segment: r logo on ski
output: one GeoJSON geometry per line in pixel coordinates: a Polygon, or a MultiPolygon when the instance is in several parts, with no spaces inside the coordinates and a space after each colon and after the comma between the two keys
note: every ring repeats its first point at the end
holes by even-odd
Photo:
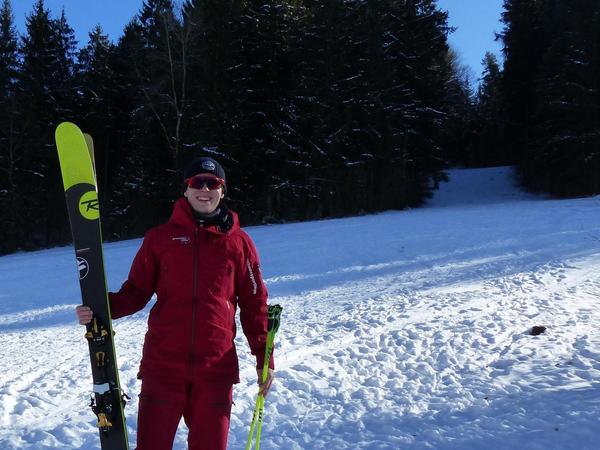
{"type": "Polygon", "coordinates": [[[95,220],[99,218],[99,205],[97,193],[94,191],[88,191],[82,195],[79,201],[79,210],[81,215],[85,218],[89,220],[95,220]]]}

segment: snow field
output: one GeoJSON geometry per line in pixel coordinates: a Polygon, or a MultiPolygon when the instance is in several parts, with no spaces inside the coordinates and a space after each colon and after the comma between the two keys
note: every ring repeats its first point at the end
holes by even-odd
{"type": "MultiPolygon", "coordinates": [[[[514,189],[509,168],[449,172],[450,177],[426,208],[339,220],[248,228],[259,249],[272,303],[284,306],[276,353],[276,382],[267,400],[261,448],[282,450],[351,449],[457,449],[594,450],[600,438],[600,245],[600,197],[559,201],[532,197],[514,189]],[[547,326],[546,332],[536,337],[528,334],[533,325],[547,326]]],[[[73,309],[79,297],[71,248],[0,257],[0,359],[4,365],[0,373],[0,449],[98,448],[98,438],[88,400],[91,385],[83,328],[75,324],[73,309]],[[40,268],[38,279],[30,281],[31,267],[40,268]]],[[[114,323],[122,385],[132,398],[126,409],[131,443],[135,444],[138,382],[136,378],[148,309],[114,323]]],[[[241,332],[237,339],[242,382],[235,387],[229,449],[244,448],[256,394],[254,365],[241,332]]],[[[109,287],[116,290],[125,277],[140,240],[105,245],[109,287]]],[[[184,425],[180,426],[174,449],[186,449],[184,425]]]]}

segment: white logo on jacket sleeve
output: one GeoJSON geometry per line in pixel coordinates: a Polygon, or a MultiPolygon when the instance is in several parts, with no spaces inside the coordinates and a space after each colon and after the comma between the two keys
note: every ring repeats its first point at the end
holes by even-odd
{"type": "Polygon", "coordinates": [[[249,273],[250,278],[253,288],[253,292],[251,292],[255,295],[257,292],[257,286],[258,288],[254,274],[252,270],[251,264],[249,259],[247,259],[247,269],[249,273]]]}
{"type": "Polygon", "coordinates": [[[175,241],[179,241],[181,244],[186,245],[190,243],[191,242],[191,238],[187,236],[183,236],[181,237],[173,237],[172,240],[175,241]]]}

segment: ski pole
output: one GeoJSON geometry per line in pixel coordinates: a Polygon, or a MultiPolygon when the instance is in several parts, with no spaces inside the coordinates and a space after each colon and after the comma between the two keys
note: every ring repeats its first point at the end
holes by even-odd
{"type": "MultiPolygon", "coordinates": [[[[269,305],[268,310],[268,330],[264,361],[262,370],[261,379],[262,383],[266,382],[268,373],[269,363],[273,349],[275,335],[279,328],[282,307],[279,305],[269,305]]],[[[250,450],[255,428],[256,426],[256,444],[255,449],[259,450],[263,419],[265,398],[263,394],[258,394],[256,401],[249,433],[246,446],[246,450],[250,450]]]]}

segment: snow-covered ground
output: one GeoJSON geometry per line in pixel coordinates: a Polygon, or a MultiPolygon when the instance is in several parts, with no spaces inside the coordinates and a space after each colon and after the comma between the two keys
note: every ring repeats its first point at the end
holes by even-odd
{"type": "MultiPolygon", "coordinates": [[[[600,446],[600,197],[554,201],[521,193],[512,185],[510,168],[450,171],[450,178],[425,208],[346,219],[248,228],[259,249],[272,302],[284,306],[276,360],[277,380],[267,402],[262,444],[264,450],[448,449],[593,450],[600,446]],[[530,336],[528,330],[537,325],[548,327],[544,335],[530,336]]],[[[0,449],[98,449],[94,417],[87,406],[91,384],[82,327],[75,324],[73,309],[79,297],[73,249],[61,248],[0,257],[0,449]]],[[[122,385],[132,398],[127,410],[130,441],[135,444],[138,383],[136,375],[148,310],[115,322],[122,385]]],[[[229,449],[244,448],[256,391],[253,369],[244,339],[238,338],[243,382],[236,386],[229,449]]],[[[125,278],[140,240],[106,244],[105,253],[110,289],[117,289],[125,278]]],[[[181,425],[174,448],[185,449],[185,426],[181,425]]]]}

